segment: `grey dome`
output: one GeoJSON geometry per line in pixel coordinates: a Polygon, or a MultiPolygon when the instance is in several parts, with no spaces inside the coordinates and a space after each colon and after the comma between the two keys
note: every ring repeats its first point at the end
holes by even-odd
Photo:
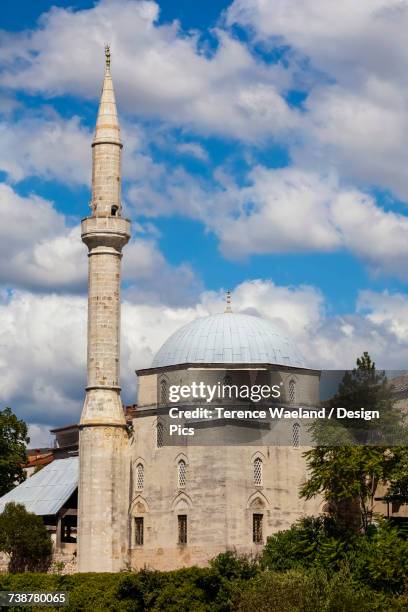
{"type": "Polygon", "coordinates": [[[182,327],[169,337],[158,351],[152,362],[152,367],[160,367],[188,363],[207,363],[211,364],[226,363],[264,363],[284,365],[296,367],[306,367],[304,359],[291,339],[282,334],[273,324],[266,320],[252,315],[226,312],[197,319],[182,327]]]}

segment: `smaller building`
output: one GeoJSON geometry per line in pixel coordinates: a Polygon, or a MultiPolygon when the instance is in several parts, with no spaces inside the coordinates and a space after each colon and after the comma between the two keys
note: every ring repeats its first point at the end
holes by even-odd
{"type": "Polygon", "coordinates": [[[42,448],[40,449],[29,449],[27,452],[27,461],[24,466],[24,470],[28,478],[50,463],[54,460],[54,455],[53,448],[42,448]]]}
{"type": "Polygon", "coordinates": [[[77,497],[78,475],[78,455],[61,459],[56,459],[31,476],[0,499],[0,513],[4,510],[7,503],[11,502],[24,505],[27,511],[42,517],[51,535],[54,546],[54,559],[69,562],[76,556],[77,512],[78,501],[77,497]]]}

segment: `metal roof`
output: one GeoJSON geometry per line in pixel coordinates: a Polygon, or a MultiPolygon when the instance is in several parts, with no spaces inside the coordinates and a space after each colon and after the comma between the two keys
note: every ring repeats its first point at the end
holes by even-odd
{"type": "Polygon", "coordinates": [[[197,319],[177,330],[161,347],[153,360],[152,367],[162,367],[186,363],[247,363],[263,363],[285,365],[295,367],[306,367],[305,361],[293,341],[280,332],[271,322],[256,316],[245,314],[227,312],[197,319]]]}
{"type": "Polygon", "coordinates": [[[69,458],[56,460],[46,466],[2,497],[0,499],[0,513],[4,510],[6,503],[11,502],[23,504],[29,512],[33,512],[37,515],[55,515],[69,498],[78,486],[78,457],[71,457],[69,458]]]}

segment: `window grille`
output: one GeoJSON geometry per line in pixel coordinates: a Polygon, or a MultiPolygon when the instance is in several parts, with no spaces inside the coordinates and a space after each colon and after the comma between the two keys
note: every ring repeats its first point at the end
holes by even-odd
{"type": "Polygon", "coordinates": [[[262,543],[263,541],[263,529],[262,531],[263,523],[263,514],[253,514],[253,542],[256,543],[262,543]]]}
{"type": "Polygon", "coordinates": [[[291,380],[289,383],[289,402],[291,403],[295,403],[296,399],[296,385],[295,381],[291,380]]]}
{"type": "Polygon", "coordinates": [[[144,518],[142,517],[135,517],[135,544],[141,547],[144,543],[144,518]]]}
{"type": "Polygon", "coordinates": [[[156,433],[157,441],[157,447],[163,447],[164,441],[164,427],[162,423],[160,421],[157,425],[156,433]]]}
{"type": "Polygon", "coordinates": [[[137,466],[136,471],[136,485],[138,490],[142,490],[144,487],[144,467],[140,462],[137,466]]]}
{"type": "Polygon", "coordinates": [[[300,444],[300,424],[298,423],[294,423],[293,426],[292,431],[293,447],[297,448],[300,444]]]}
{"type": "Polygon", "coordinates": [[[187,515],[178,515],[178,543],[181,544],[187,544],[187,515]]]}
{"type": "Polygon", "coordinates": [[[258,486],[262,486],[263,472],[263,465],[262,461],[259,457],[254,460],[253,466],[254,470],[254,485],[258,486]]]}
{"type": "Polygon", "coordinates": [[[160,404],[164,405],[167,404],[167,382],[164,380],[163,379],[160,383],[160,404]]]}
{"type": "Polygon", "coordinates": [[[180,460],[178,464],[178,487],[183,489],[186,485],[186,464],[184,460],[180,460]]]}

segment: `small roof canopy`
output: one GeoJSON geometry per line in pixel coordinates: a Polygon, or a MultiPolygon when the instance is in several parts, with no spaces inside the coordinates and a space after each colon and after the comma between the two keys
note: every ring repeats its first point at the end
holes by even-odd
{"type": "Polygon", "coordinates": [[[12,502],[23,504],[27,511],[43,516],[48,515],[55,515],[66,502],[78,486],[78,457],[70,457],[70,458],[55,460],[30,477],[5,495],[0,498],[0,513],[3,512],[4,508],[7,503],[12,502]]]}

